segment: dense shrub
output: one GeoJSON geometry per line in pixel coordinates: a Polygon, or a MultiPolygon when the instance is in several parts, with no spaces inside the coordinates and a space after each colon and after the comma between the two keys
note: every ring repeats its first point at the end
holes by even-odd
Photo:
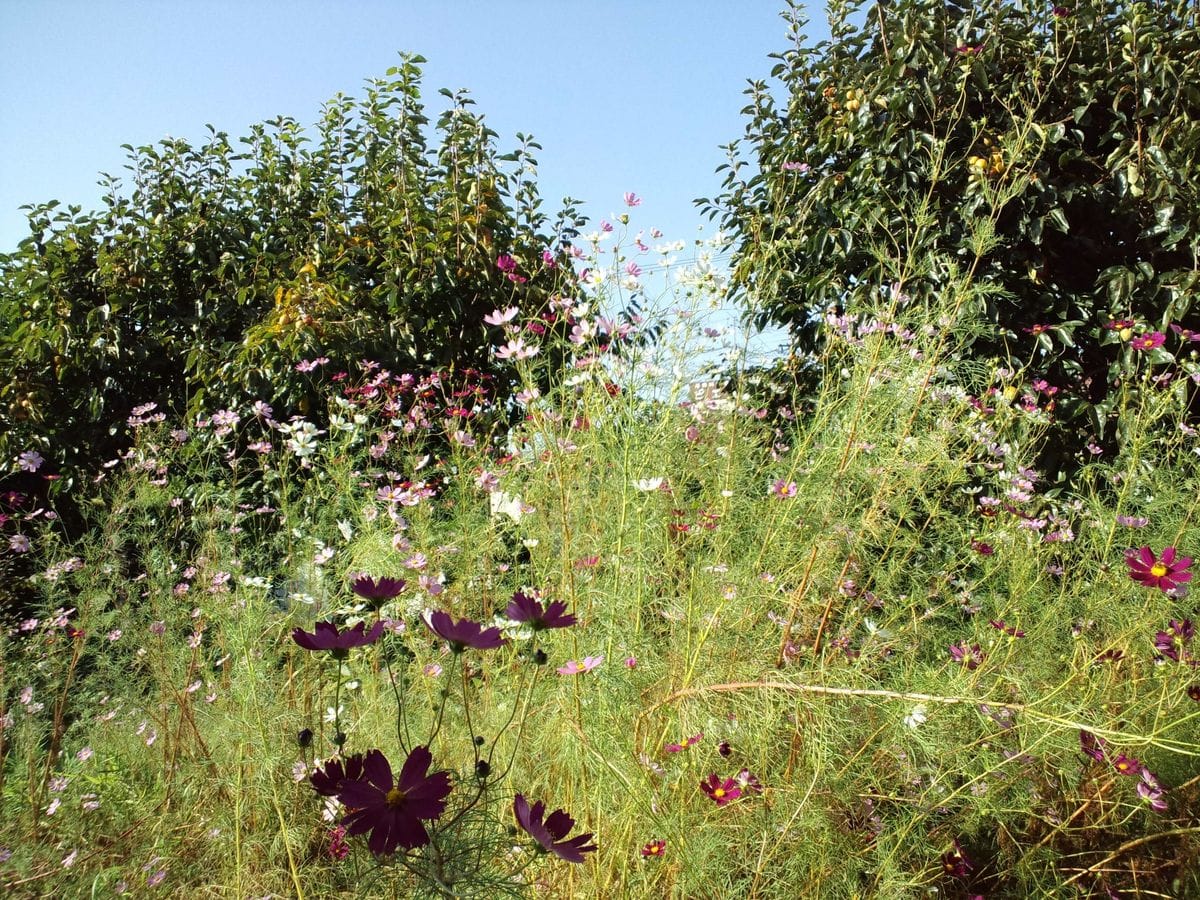
{"type": "Polygon", "coordinates": [[[108,175],[104,208],[94,213],[47,203],[29,208],[30,236],[0,262],[0,459],[36,447],[69,473],[95,465],[119,447],[122,423],[134,407],[148,400],[177,415],[257,398],[273,404],[280,420],[297,411],[321,418],[325,403],[315,404],[318,368],[300,372],[296,363],[324,356],[341,365],[368,357],[404,373],[472,369],[492,375],[501,399],[513,385],[511,370],[490,353],[485,313],[514,305],[537,314],[566,282],[565,247],[582,223],[569,202],[553,222],[542,210],[535,182],[537,144],[520,134],[517,150],[504,154],[465,92],[442,91],[448,105],[431,130],[421,95],[421,57],[407,56],[382,79],[371,80],[361,101],[338,95],[326,105],[314,133],[283,117],[257,126],[239,142],[214,129],[203,146],[173,139],[129,150],[127,185],[108,175]]]}
{"type": "Polygon", "coordinates": [[[1193,177],[1200,148],[1200,89],[1188,74],[1200,70],[1200,36],[1194,3],[1155,4],[1092,0],[1071,8],[1005,0],[979,6],[939,0],[906,0],[872,7],[840,2],[830,4],[831,40],[806,43],[798,4],[788,4],[794,44],[774,57],[782,92],[759,80],[750,83],[745,137],[732,145],[722,193],[706,205],[738,239],[733,288],[754,320],[789,325],[798,349],[792,372],[815,371],[803,361],[822,351],[822,318],[856,313],[889,289],[898,302],[925,303],[955,283],[968,285],[957,300],[988,323],[972,336],[967,353],[1015,375],[1019,390],[1041,379],[1056,390],[1052,470],[1073,469],[1093,436],[1112,449],[1114,414],[1132,357],[1144,348],[1159,376],[1196,375],[1195,296],[1200,235],[1200,205],[1193,177]]]}

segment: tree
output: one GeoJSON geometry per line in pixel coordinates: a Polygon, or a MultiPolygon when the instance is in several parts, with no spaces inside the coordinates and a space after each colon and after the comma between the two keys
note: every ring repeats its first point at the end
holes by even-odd
{"type": "Polygon", "coordinates": [[[980,6],[945,0],[899,0],[868,8],[836,1],[830,5],[831,40],[808,46],[797,4],[788,3],[793,45],[777,55],[772,74],[784,88],[778,101],[764,80],[750,82],[745,137],[732,145],[721,196],[700,202],[737,238],[733,290],[755,322],[789,325],[799,358],[811,358],[823,345],[823,316],[866,308],[884,290],[920,303],[966,280],[974,286],[970,301],[990,327],[978,329],[968,352],[1029,385],[1040,379],[1055,389],[1056,442],[1063,455],[1044,460],[1050,469],[1069,470],[1093,437],[1112,442],[1113,409],[1140,346],[1160,380],[1195,395],[1197,320],[1194,295],[1200,280],[1200,206],[1196,178],[1200,139],[1200,6],[1187,2],[1154,3],[1090,0],[1072,8],[998,0],[980,6]]]}
{"type": "Polygon", "coordinates": [[[518,133],[519,147],[504,155],[466,93],[442,90],[448,106],[430,130],[420,92],[422,57],[407,56],[382,79],[370,80],[364,100],[337,96],[327,104],[312,138],[290,117],[256,125],[238,150],[215,128],[201,147],[169,138],[155,146],[127,147],[132,191],[109,175],[103,210],[87,213],[52,202],[29,207],[30,236],[0,261],[0,459],[36,447],[68,473],[88,470],[120,447],[122,423],[133,407],[150,400],[172,414],[195,413],[253,399],[274,403],[279,418],[300,410],[318,422],[324,410],[309,409],[317,395],[309,375],[295,368],[302,359],[326,356],[341,364],[370,358],[398,372],[473,371],[487,373],[503,398],[515,383],[514,373],[490,353],[492,334],[482,318],[495,308],[513,306],[537,315],[570,280],[567,246],[583,224],[569,198],[553,222],[542,210],[535,180],[537,143],[518,133]]]}

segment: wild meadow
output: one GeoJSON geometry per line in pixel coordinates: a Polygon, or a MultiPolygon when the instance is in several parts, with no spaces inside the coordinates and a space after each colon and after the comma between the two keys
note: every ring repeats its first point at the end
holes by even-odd
{"type": "Polygon", "coordinates": [[[30,207],[31,237],[0,259],[0,577],[0,890],[6,897],[1105,898],[1200,897],[1200,612],[1191,589],[1200,549],[1200,335],[1192,308],[1196,279],[1195,126],[1183,71],[1200,55],[1193,9],[1095,3],[1049,10],[999,2],[988,16],[907,0],[851,27],[852,5],[832,4],[831,40],[805,50],[796,3],[785,15],[796,45],[776,57],[788,103],[752,81],[746,139],[731,149],[723,195],[702,202],[724,230],[688,246],[642,223],[638,195],[591,231],[570,204],[555,222],[539,211],[532,138],[504,156],[463,91],[431,127],[420,98],[419,57],[407,56],[359,102],[337,96],[311,142],[290,118],[256,126],[237,152],[226,136],[131,149],[132,192],[112,180],[103,211],[30,207]],[[743,327],[774,322],[788,328],[788,346],[763,363],[743,327]]]}
{"type": "MultiPolygon", "coordinates": [[[[141,403],[126,422],[130,448],[103,466],[86,538],[60,540],[52,512],[6,496],[6,543],[38,557],[36,612],[4,629],[0,873],[8,896],[546,896],[550,897],[1185,896],[1200,889],[1195,856],[1200,770],[1200,652],[1188,590],[1197,545],[1197,442],[1172,384],[1154,386],[1142,353],[1131,351],[1120,453],[1094,453],[1072,485],[1048,484],[1035,465],[1055,393],[1015,370],[977,366],[957,351],[973,327],[969,283],[928,305],[881,284],[875,308],[830,319],[819,394],[808,404],[755,404],[751,384],[696,389],[693,361],[737,335],[711,324],[716,275],[700,268],[639,323],[604,318],[604,297],[630,278],[636,250],[628,233],[605,271],[598,260],[581,292],[538,320],[499,308],[487,318],[497,352],[515,355],[526,379],[517,425],[500,429],[486,381],[463,371],[415,377],[370,362],[298,361],[327,396],[329,428],[277,418],[264,400],[178,422],[141,403]],[[554,355],[548,317],[571,327],[554,355]],[[539,366],[551,356],[565,360],[537,390],[539,366]],[[636,345],[638,331],[654,322],[660,339],[636,345]]],[[[41,455],[30,451],[13,462],[35,472],[41,455]]]]}

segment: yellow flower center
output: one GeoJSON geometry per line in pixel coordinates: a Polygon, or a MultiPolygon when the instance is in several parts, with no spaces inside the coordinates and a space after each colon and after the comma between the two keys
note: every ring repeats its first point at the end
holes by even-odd
{"type": "Polygon", "coordinates": [[[405,799],[406,794],[397,787],[392,788],[394,789],[389,790],[386,796],[386,802],[388,806],[395,808],[400,806],[405,799]]]}
{"type": "Polygon", "coordinates": [[[1158,577],[1164,577],[1168,572],[1168,568],[1161,562],[1157,562],[1152,566],[1150,571],[1153,576],[1158,577]]]}
{"type": "Polygon", "coordinates": [[[722,788],[719,787],[714,790],[714,797],[718,799],[722,798],[726,795],[726,791],[722,788]]]}

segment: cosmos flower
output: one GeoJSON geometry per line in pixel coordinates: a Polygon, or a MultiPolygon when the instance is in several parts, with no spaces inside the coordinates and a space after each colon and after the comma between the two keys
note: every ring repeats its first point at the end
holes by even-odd
{"type": "Polygon", "coordinates": [[[641,854],[643,858],[661,858],[665,853],[667,843],[663,840],[652,840],[643,846],[641,850],[641,854]]]}
{"type": "Polygon", "coordinates": [[[1137,777],[1143,767],[1140,761],[1123,753],[1118,753],[1113,760],[1113,766],[1119,774],[1137,777]]]}
{"type": "Polygon", "coordinates": [[[373,608],[377,609],[389,600],[393,599],[403,591],[406,585],[405,580],[386,577],[375,579],[365,575],[354,580],[351,585],[353,592],[359,596],[369,601],[373,608]]]}
{"type": "Polygon", "coordinates": [[[336,757],[327,760],[322,767],[312,772],[309,779],[314,789],[319,795],[327,797],[336,797],[339,793],[343,782],[349,780],[358,780],[364,776],[364,758],[362,754],[355,754],[344,759],[336,757]]]}
{"type": "Polygon", "coordinates": [[[452,651],[459,654],[468,647],[487,650],[499,648],[505,642],[501,635],[500,629],[495,627],[484,628],[481,624],[465,618],[455,621],[447,612],[436,610],[428,614],[424,621],[431,632],[449,642],[452,651]]]}
{"type": "Polygon", "coordinates": [[[427,773],[433,757],[425,746],[418,746],[412,750],[403,764],[399,777],[394,779],[390,764],[381,751],[372,749],[366,753],[361,776],[356,779],[342,779],[337,797],[350,811],[341,822],[351,836],[371,832],[367,847],[376,855],[390,854],[400,847],[411,849],[427,845],[430,837],[421,821],[437,819],[445,810],[445,799],[451,791],[450,773],[446,771],[427,773]]]}
{"type": "Polygon", "coordinates": [[[669,753],[678,753],[685,749],[698,743],[703,739],[704,735],[703,730],[694,735],[685,739],[679,743],[672,743],[665,746],[664,750],[669,753]]]}
{"type": "Polygon", "coordinates": [[[1130,342],[1130,346],[1136,350],[1143,351],[1155,349],[1163,345],[1165,341],[1165,334],[1161,332],[1155,331],[1135,336],[1130,342]]]}
{"type": "Polygon", "coordinates": [[[974,864],[964,851],[959,841],[954,839],[952,849],[943,854],[942,858],[943,868],[946,874],[958,878],[965,878],[974,868],[974,864]]]}
{"type": "Polygon", "coordinates": [[[597,845],[588,843],[593,837],[592,833],[584,833],[568,840],[564,840],[575,824],[574,820],[564,809],[559,809],[545,816],[545,804],[540,801],[531,806],[523,795],[517,794],[514,799],[513,811],[519,825],[527,833],[546,851],[550,852],[567,862],[583,863],[583,853],[595,851],[597,845]]]}
{"type": "Polygon", "coordinates": [[[1081,729],[1079,733],[1081,748],[1086,755],[1097,761],[1102,762],[1105,758],[1105,747],[1107,742],[1102,738],[1095,735],[1090,732],[1081,729]]]}
{"type": "Polygon", "coordinates": [[[556,670],[559,674],[568,675],[584,674],[593,670],[603,663],[604,658],[602,655],[595,657],[588,656],[581,662],[574,660],[569,660],[564,666],[560,667],[556,670]]]}
{"type": "Polygon", "coordinates": [[[1162,552],[1161,557],[1157,557],[1149,546],[1144,546],[1136,550],[1126,552],[1125,559],[1131,579],[1151,588],[1157,587],[1164,592],[1169,592],[1192,579],[1192,572],[1185,571],[1192,565],[1192,557],[1177,558],[1176,547],[1166,547],[1162,552]]]}
{"type": "Polygon", "coordinates": [[[339,633],[337,627],[331,622],[316,622],[314,633],[308,633],[298,628],[293,631],[293,640],[302,648],[311,651],[331,651],[334,658],[346,658],[350,649],[374,643],[384,631],[383,622],[376,622],[370,631],[365,632],[365,622],[360,622],[352,629],[339,633]]]}
{"type": "Polygon", "coordinates": [[[719,806],[724,806],[741,796],[742,790],[732,778],[722,780],[714,773],[700,781],[700,789],[719,806]]]}
{"type": "Polygon", "coordinates": [[[545,629],[564,628],[576,624],[577,618],[572,614],[566,614],[566,603],[562,601],[552,601],[544,608],[539,600],[520,592],[515,592],[506,609],[507,618],[514,621],[528,624],[536,631],[545,629]]]}

